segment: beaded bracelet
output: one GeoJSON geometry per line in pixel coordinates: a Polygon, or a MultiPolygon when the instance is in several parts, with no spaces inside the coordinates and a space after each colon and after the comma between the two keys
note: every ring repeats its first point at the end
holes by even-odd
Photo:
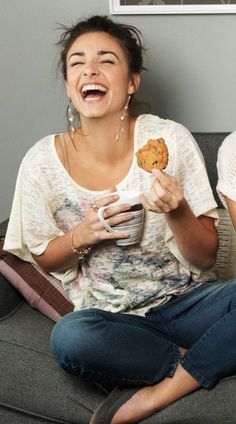
{"type": "Polygon", "coordinates": [[[74,229],[71,232],[71,239],[72,249],[75,254],[77,254],[79,262],[82,263],[84,262],[87,256],[91,251],[91,247],[87,247],[87,248],[81,250],[77,247],[75,246],[73,241],[74,229]]]}

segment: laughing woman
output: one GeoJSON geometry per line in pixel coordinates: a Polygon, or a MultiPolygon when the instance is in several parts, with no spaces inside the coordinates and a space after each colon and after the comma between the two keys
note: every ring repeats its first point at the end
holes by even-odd
{"type": "Polygon", "coordinates": [[[138,30],[131,26],[117,23],[103,16],[95,16],[63,30],[59,43],[61,51],[61,66],[69,101],[68,116],[71,126],[71,130],[60,135],[50,135],[37,142],[25,156],[20,168],[5,245],[5,249],[26,260],[37,263],[47,272],[55,273],[61,280],[67,294],[75,305],[75,311],[62,318],[54,327],[51,338],[53,353],[64,370],[86,380],[115,389],[93,415],[91,423],[116,424],[137,422],[201,387],[212,389],[220,379],[236,372],[236,281],[225,283],[209,282],[208,270],[215,262],[218,243],[215,225],[216,207],[202,158],[190,132],[180,124],[151,115],[132,116],[131,109],[134,95],[140,86],[143,64],[142,47],[138,30]],[[138,244],[124,247],[116,245],[115,240],[130,237],[126,232],[108,233],[99,220],[97,211],[100,206],[110,205],[103,214],[110,226],[132,219],[130,204],[112,205],[118,196],[109,194],[116,189],[121,190],[135,189],[141,191],[140,199],[146,211],[142,239],[138,244]],[[165,139],[169,152],[169,160],[166,170],[149,173],[138,167],[134,153],[149,140],[161,137],[165,139]],[[79,115],[80,124],[75,125],[74,115],[79,115]]]}
{"type": "Polygon", "coordinates": [[[217,190],[219,194],[222,201],[227,208],[231,218],[233,224],[236,231],[236,131],[235,131],[225,138],[222,144],[219,149],[218,156],[217,166],[218,170],[218,179],[217,190]]]}

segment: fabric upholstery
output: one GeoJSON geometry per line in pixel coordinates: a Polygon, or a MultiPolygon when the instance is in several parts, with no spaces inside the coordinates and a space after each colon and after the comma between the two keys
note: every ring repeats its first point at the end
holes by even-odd
{"type": "MultiPolygon", "coordinates": [[[[34,417],[44,417],[44,421],[48,419],[66,423],[80,423],[87,424],[92,411],[95,407],[97,402],[101,402],[105,398],[105,393],[94,386],[85,383],[63,371],[53,357],[50,349],[49,338],[54,323],[24,302],[11,316],[0,321],[0,363],[5,365],[1,368],[0,391],[0,406],[14,411],[19,410],[24,415],[34,417]]],[[[1,424],[7,424],[4,420],[0,420],[1,424]]]]}
{"type": "Polygon", "coordinates": [[[203,155],[205,161],[209,179],[213,192],[216,201],[219,207],[222,207],[222,204],[216,191],[217,179],[217,175],[216,162],[217,158],[218,150],[224,138],[229,134],[228,132],[216,133],[204,133],[194,132],[193,135],[198,144],[203,155]]]}

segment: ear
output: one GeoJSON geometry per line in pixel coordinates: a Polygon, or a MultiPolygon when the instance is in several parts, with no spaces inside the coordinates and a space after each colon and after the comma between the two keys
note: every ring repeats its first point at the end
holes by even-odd
{"type": "Polygon", "coordinates": [[[139,73],[135,73],[134,75],[133,73],[130,81],[129,84],[128,94],[132,94],[136,92],[139,88],[141,81],[141,77],[139,73]]]}

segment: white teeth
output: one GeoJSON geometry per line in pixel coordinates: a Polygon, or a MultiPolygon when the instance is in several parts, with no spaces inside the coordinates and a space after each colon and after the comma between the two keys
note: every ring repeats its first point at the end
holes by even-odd
{"type": "Polygon", "coordinates": [[[99,84],[86,84],[88,85],[84,85],[82,88],[82,92],[84,92],[90,90],[98,90],[104,92],[108,91],[107,90],[105,87],[99,84]]]}

